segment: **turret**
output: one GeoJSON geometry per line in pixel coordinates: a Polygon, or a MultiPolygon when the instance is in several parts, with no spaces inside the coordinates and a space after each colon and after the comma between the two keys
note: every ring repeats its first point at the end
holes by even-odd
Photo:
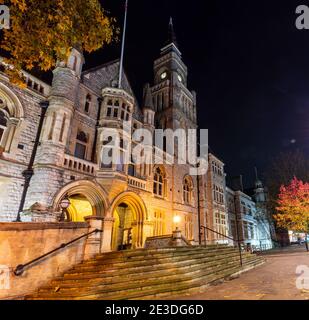
{"type": "Polygon", "coordinates": [[[34,164],[34,175],[32,178],[26,200],[25,208],[29,208],[32,205],[37,202],[47,207],[52,206],[52,201],[50,194],[56,193],[62,186],[63,176],[63,167],[70,128],[75,106],[82,68],[84,62],[83,53],[73,48],[70,56],[66,62],[62,61],[58,62],[53,72],[53,78],[51,91],[48,98],[49,102],[49,106],[46,113],[40,140],[40,145],[38,149],[34,164]]]}
{"type": "Polygon", "coordinates": [[[58,165],[62,165],[63,158],[67,142],[68,135],[77,95],[78,87],[80,81],[80,77],[84,61],[83,54],[79,51],[73,48],[71,54],[67,62],[58,62],[53,74],[53,78],[51,92],[49,98],[49,107],[47,111],[41,137],[41,146],[38,153],[37,162],[41,164],[45,163],[58,165]]]}

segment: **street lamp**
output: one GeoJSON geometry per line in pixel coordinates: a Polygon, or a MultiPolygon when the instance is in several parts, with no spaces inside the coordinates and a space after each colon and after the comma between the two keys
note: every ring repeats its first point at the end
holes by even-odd
{"type": "Polygon", "coordinates": [[[180,223],[181,219],[182,218],[178,215],[177,215],[173,217],[173,222],[175,223],[176,227],[176,232],[178,229],[178,224],[180,223]]]}
{"type": "Polygon", "coordinates": [[[60,207],[62,211],[60,217],[59,221],[61,222],[65,221],[66,211],[69,207],[71,203],[70,202],[69,198],[68,197],[64,197],[60,202],[60,207]]]}

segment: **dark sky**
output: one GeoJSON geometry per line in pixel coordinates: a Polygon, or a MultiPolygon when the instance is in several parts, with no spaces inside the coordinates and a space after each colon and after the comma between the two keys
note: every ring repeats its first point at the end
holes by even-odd
{"type": "MultiPolygon", "coordinates": [[[[173,16],[177,38],[183,58],[189,69],[189,89],[197,90],[199,126],[209,130],[209,143],[211,148],[226,164],[226,169],[229,176],[243,174],[247,185],[252,182],[254,174],[253,167],[257,166],[262,173],[270,159],[279,152],[293,150],[297,148],[309,154],[309,30],[299,31],[295,26],[295,8],[306,1],[261,0],[257,1],[239,0],[200,0],[183,1],[169,0],[129,0],[129,13],[126,45],[125,68],[137,96],[141,95],[142,87],[145,82],[152,82],[152,65],[167,37],[167,28],[169,17],[173,16]]],[[[87,57],[87,68],[119,57],[120,48],[118,43],[87,57]]],[[[122,26],[124,0],[102,0],[103,7],[109,10],[112,15],[117,17],[119,25],[122,26]]]]}

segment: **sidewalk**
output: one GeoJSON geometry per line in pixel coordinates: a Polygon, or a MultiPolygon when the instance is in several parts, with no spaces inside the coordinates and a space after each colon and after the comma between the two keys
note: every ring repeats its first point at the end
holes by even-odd
{"type": "MultiPolygon", "coordinates": [[[[178,300],[309,300],[309,288],[302,290],[297,289],[296,284],[296,279],[300,276],[296,275],[296,266],[305,265],[309,269],[309,253],[305,251],[305,246],[293,246],[285,248],[272,250],[263,255],[266,260],[265,264],[257,268],[242,274],[239,278],[225,282],[216,286],[212,286],[204,293],[178,298],[178,300]]],[[[309,280],[307,282],[309,286],[309,280]]]]}

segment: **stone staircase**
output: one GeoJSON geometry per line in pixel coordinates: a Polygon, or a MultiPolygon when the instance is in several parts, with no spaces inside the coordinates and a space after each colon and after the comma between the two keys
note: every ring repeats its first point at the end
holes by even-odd
{"type": "Polygon", "coordinates": [[[249,253],[243,253],[243,268],[240,267],[238,250],[231,247],[220,245],[203,247],[184,247],[157,249],[142,249],[108,253],[99,255],[76,266],[59,277],[53,280],[47,285],[39,289],[37,293],[25,297],[26,300],[109,300],[134,299],[158,299],[191,293],[201,292],[210,285],[229,278],[237,274],[264,263],[263,258],[249,253]]]}

